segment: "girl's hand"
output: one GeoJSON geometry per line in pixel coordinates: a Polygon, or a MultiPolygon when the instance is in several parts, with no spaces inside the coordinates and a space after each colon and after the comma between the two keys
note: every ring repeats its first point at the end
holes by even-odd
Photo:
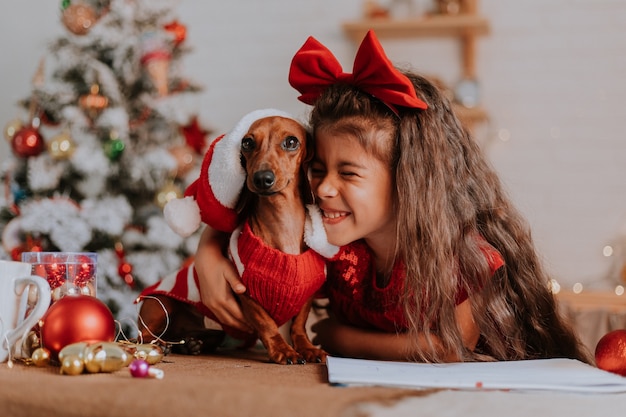
{"type": "Polygon", "coordinates": [[[227,244],[228,235],[211,229],[207,227],[201,237],[195,259],[195,267],[199,280],[200,299],[215,315],[221,324],[249,333],[253,332],[252,328],[246,321],[234,294],[241,294],[245,292],[246,288],[241,281],[235,267],[223,253],[222,249],[227,244]]]}
{"type": "MultiPolygon", "coordinates": [[[[344,324],[342,324],[331,313],[328,318],[319,321],[310,328],[316,334],[312,340],[313,344],[318,344],[331,355],[367,359],[401,361],[406,361],[417,356],[417,348],[432,352],[432,356],[437,356],[445,362],[453,362],[461,360],[456,350],[445,351],[437,335],[432,335],[429,342],[422,333],[414,341],[408,333],[390,333],[365,329],[344,324]]],[[[465,348],[469,350],[474,350],[480,336],[480,331],[472,316],[470,300],[468,299],[457,306],[455,312],[458,325],[461,330],[461,334],[465,348]]]]}
{"type": "Polygon", "coordinates": [[[355,358],[382,360],[407,361],[410,343],[408,336],[404,334],[387,333],[367,330],[340,323],[332,314],[327,318],[323,319],[314,324],[310,329],[316,334],[313,338],[312,342],[319,345],[331,355],[355,358]]]}
{"type": "Polygon", "coordinates": [[[319,321],[312,325],[311,329],[315,334],[312,340],[313,344],[318,345],[331,355],[350,357],[362,357],[363,355],[359,348],[361,341],[360,337],[365,335],[358,329],[348,325],[342,324],[333,314],[329,312],[329,316],[319,321]],[[351,339],[355,337],[358,339],[351,339]]]}
{"type": "Polygon", "coordinates": [[[331,314],[330,316],[319,321],[312,325],[311,329],[315,334],[312,340],[312,344],[319,345],[327,352],[332,355],[342,356],[340,344],[338,343],[342,337],[342,325],[331,314]]]}

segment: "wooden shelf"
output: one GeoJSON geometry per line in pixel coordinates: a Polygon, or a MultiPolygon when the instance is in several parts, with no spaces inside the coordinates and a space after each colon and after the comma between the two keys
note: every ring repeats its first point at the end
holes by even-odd
{"type": "Polygon", "coordinates": [[[586,291],[577,294],[571,291],[565,291],[563,290],[556,294],[557,301],[562,304],[576,311],[589,310],[601,310],[617,312],[626,312],[626,295],[618,295],[611,291],[586,291]]]}
{"type": "Polygon", "coordinates": [[[379,38],[437,37],[446,36],[452,37],[475,36],[488,35],[490,28],[487,19],[473,14],[460,14],[456,15],[434,15],[412,19],[389,19],[385,18],[350,21],[344,23],[343,28],[346,34],[355,42],[360,42],[369,29],[373,29],[379,38]]]}
{"type": "Polygon", "coordinates": [[[476,107],[470,108],[460,105],[456,103],[453,103],[454,112],[458,117],[465,125],[471,129],[475,123],[480,123],[484,122],[488,120],[488,115],[484,108],[480,107],[476,107]]]}
{"type": "MultiPolygon", "coordinates": [[[[364,19],[344,22],[342,26],[345,33],[354,43],[359,44],[369,29],[373,29],[379,39],[389,39],[441,37],[457,38],[461,43],[461,72],[464,79],[476,79],[476,37],[489,34],[489,22],[483,17],[479,16],[475,13],[476,9],[475,5],[470,8],[472,12],[450,15],[435,14],[411,19],[394,19],[386,18],[364,19]]],[[[482,107],[468,108],[454,102],[454,111],[464,124],[471,130],[475,124],[487,121],[489,117],[482,107]]]]}
{"type": "MultiPolygon", "coordinates": [[[[395,38],[400,39],[438,37],[447,37],[456,38],[461,44],[460,64],[461,68],[461,80],[477,80],[476,61],[477,50],[476,41],[478,37],[489,34],[490,28],[488,20],[477,13],[478,7],[478,0],[462,0],[461,5],[462,14],[434,14],[421,17],[403,19],[387,18],[366,18],[358,20],[343,22],[342,27],[344,32],[355,44],[359,44],[369,29],[374,30],[378,38],[383,39],[395,38]]],[[[453,102],[455,112],[464,125],[471,130],[475,124],[488,121],[488,114],[482,107],[468,108],[453,102]]]]}

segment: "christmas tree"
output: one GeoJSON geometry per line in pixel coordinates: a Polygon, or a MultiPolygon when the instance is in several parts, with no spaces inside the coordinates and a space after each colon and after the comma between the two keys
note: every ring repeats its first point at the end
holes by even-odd
{"type": "Polygon", "coordinates": [[[174,0],[62,0],[60,20],[67,30],[65,35],[51,42],[41,65],[35,72],[31,95],[20,104],[20,116],[6,124],[5,135],[11,144],[12,156],[1,169],[4,191],[0,197],[2,240],[1,258],[19,260],[23,251],[94,252],[98,253],[97,296],[108,304],[118,320],[135,319],[137,310],[133,302],[140,290],[180,267],[195,250],[198,235],[183,239],[168,228],[161,210],[169,199],[179,196],[195,177],[206,146],[206,134],[189,104],[190,94],[196,94],[202,89],[183,77],[179,61],[190,49],[186,44],[186,28],[173,13],[174,0]]]}

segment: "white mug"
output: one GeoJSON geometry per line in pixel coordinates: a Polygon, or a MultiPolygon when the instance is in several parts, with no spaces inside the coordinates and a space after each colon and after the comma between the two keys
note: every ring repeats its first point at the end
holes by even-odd
{"type": "Polygon", "coordinates": [[[17,348],[17,357],[21,355],[21,345],[23,340],[46,312],[50,305],[51,297],[50,287],[46,279],[35,275],[31,275],[31,265],[27,263],[10,261],[0,260],[0,363],[5,362],[13,348],[17,348]],[[30,300],[34,305],[26,316],[27,304],[30,300]],[[34,285],[37,290],[36,295],[29,289],[29,285],[34,285]]]}

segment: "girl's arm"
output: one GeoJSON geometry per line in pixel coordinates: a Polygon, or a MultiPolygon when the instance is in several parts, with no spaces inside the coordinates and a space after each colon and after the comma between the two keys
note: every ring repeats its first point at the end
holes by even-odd
{"type": "MultiPolygon", "coordinates": [[[[388,333],[362,329],[340,323],[337,319],[331,316],[314,324],[311,329],[317,334],[313,339],[313,343],[318,344],[330,354],[347,357],[379,360],[406,361],[415,356],[415,342],[411,341],[409,333],[388,333]]],[[[479,338],[479,330],[471,315],[471,303],[467,300],[457,306],[455,312],[465,347],[471,350],[475,348],[479,338]]],[[[455,352],[444,352],[436,336],[432,336],[432,340],[439,357],[446,362],[452,362],[460,360],[455,352]]],[[[417,344],[421,349],[426,350],[430,349],[425,337],[419,336],[417,344]]]]}
{"type": "Polygon", "coordinates": [[[253,332],[245,320],[238,303],[233,293],[238,294],[244,293],[246,289],[239,277],[235,267],[225,255],[223,250],[228,246],[229,234],[220,232],[207,226],[201,236],[195,258],[195,267],[199,280],[200,299],[215,315],[221,324],[248,332],[253,332]]]}

